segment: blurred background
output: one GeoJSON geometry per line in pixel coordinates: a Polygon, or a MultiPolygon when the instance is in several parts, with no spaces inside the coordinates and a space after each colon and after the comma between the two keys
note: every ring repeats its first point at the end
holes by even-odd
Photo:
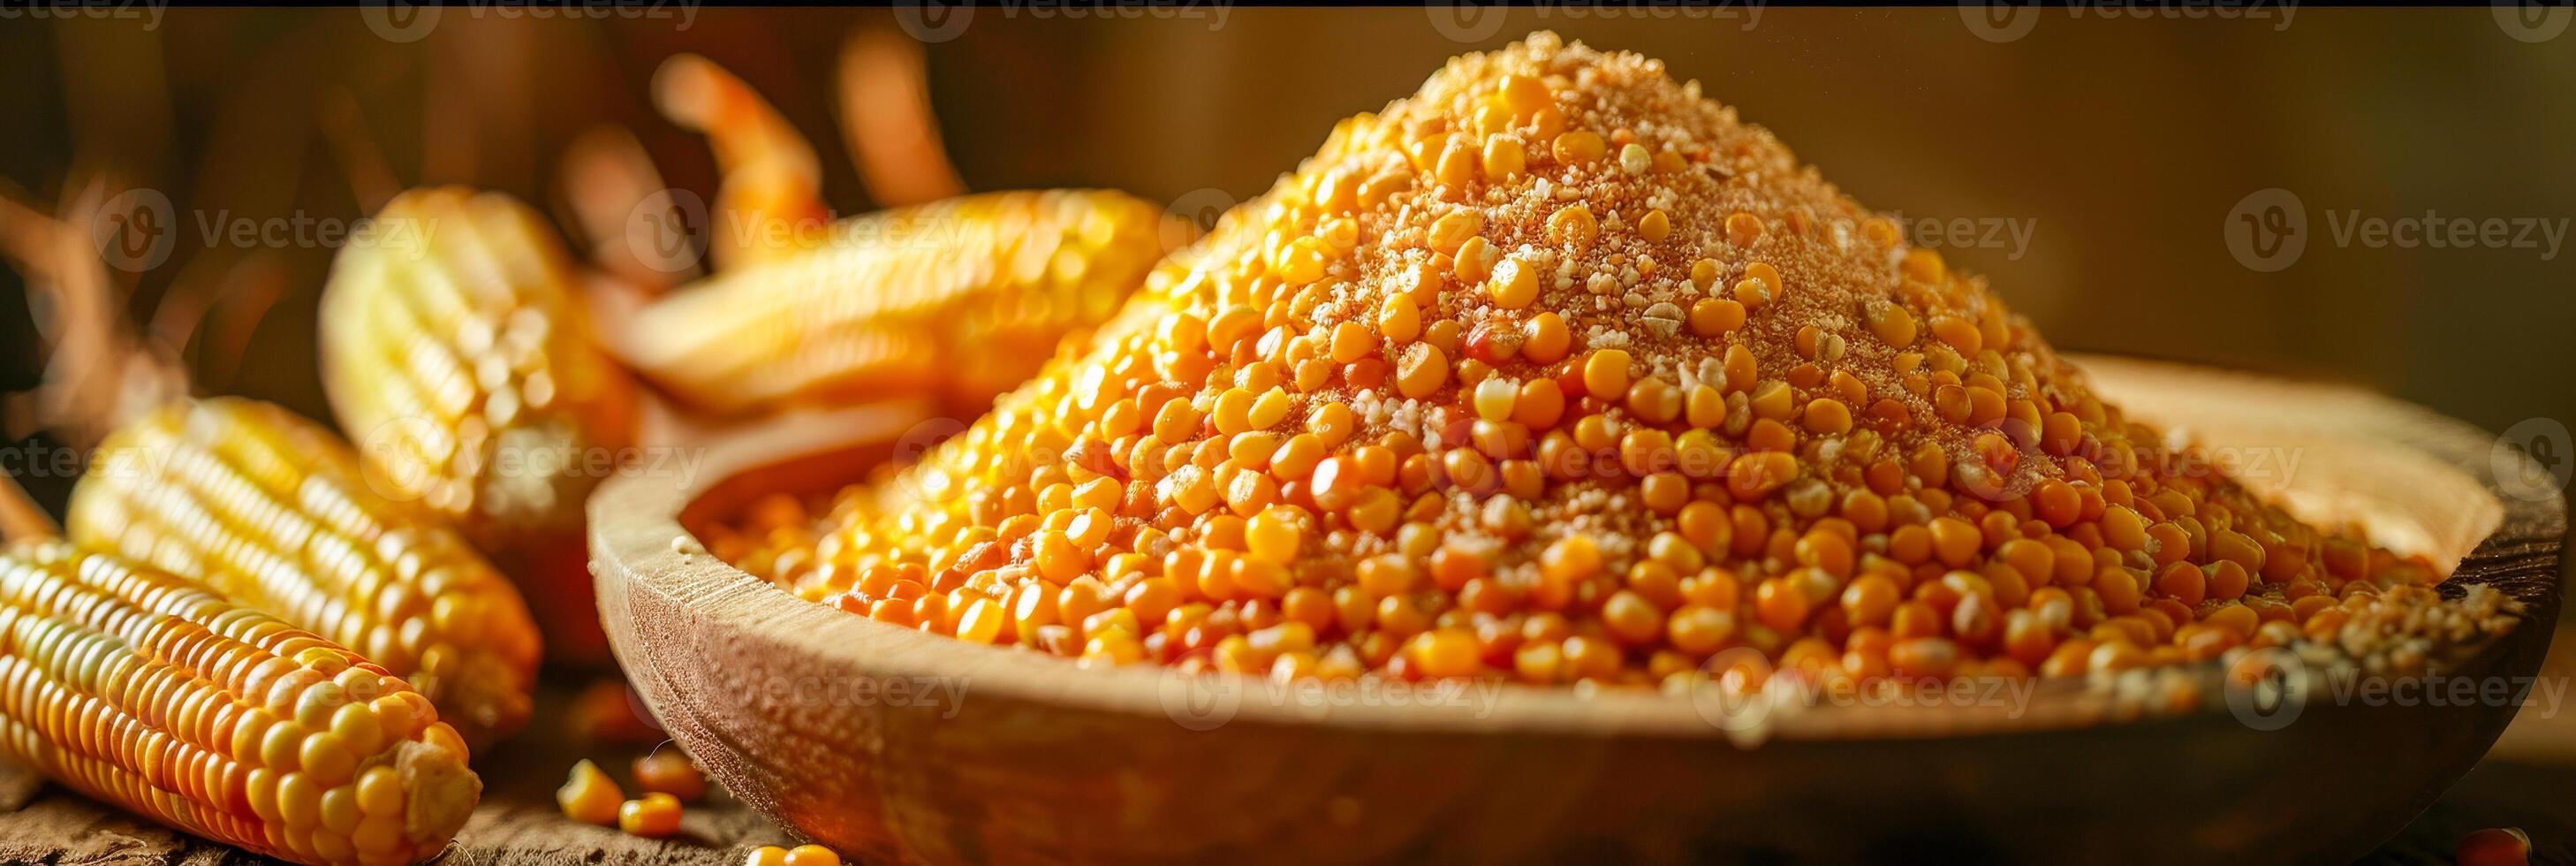
{"type": "MultiPolygon", "coordinates": [[[[854,32],[902,34],[922,43],[931,105],[956,170],[970,189],[1100,184],[1181,203],[1254,194],[1316,146],[1336,119],[1406,94],[1448,57],[1539,29],[1660,58],[1787,142],[1868,206],[1902,215],[1909,236],[1986,275],[2061,347],[2167,357],[2367,384],[2500,432],[2528,419],[2576,415],[2576,251],[2560,257],[2576,190],[2576,41],[2567,12],[2251,8],[2234,17],[2119,18],[2054,9],[1996,16],[1949,7],[1901,10],[1698,8],[1282,10],[1191,5],[1073,18],[1060,9],[741,10],[666,4],[548,15],[505,9],[132,10],[0,21],[0,183],[18,198],[52,207],[94,177],[166,195],[177,225],[166,258],[122,271],[132,317],[179,346],[204,390],[258,395],[327,418],[314,370],[314,302],[334,251],[316,229],[365,214],[351,177],[371,170],[398,183],[457,182],[515,192],[564,218],[561,156],[581,133],[606,124],[633,132],[673,186],[713,196],[713,161],[702,140],[654,113],[648,87],[658,63],[678,51],[704,54],[748,79],[815,142],[832,204],[846,213],[873,207],[841,130],[840,49],[854,32]],[[2406,240],[2426,217],[2503,225],[2471,247],[2406,240]],[[222,229],[244,225],[289,227],[246,242],[222,229]]],[[[37,385],[43,353],[14,270],[0,276],[0,393],[37,385]]],[[[26,398],[11,398],[1,432],[16,444],[38,435],[26,398]]],[[[69,481],[16,467],[41,498],[59,503],[69,481]]]]}

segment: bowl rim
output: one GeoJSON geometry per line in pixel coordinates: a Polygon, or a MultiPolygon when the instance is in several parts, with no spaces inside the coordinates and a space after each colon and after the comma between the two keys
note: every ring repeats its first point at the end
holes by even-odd
{"type": "MultiPolygon", "coordinates": [[[[2214,698],[2227,674],[2217,660],[2130,673],[2118,678],[2033,678],[2020,700],[1934,704],[1865,703],[1741,708],[1689,695],[1502,684],[1474,702],[1451,695],[1440,703],[1336,702],[1253,678],[1183,675],[1156,665],[1080,670],[1068,659],[900,628],[797,598],[708,554],[685,524],[728,483],[759,471],[798,473],[806,463],[839,461],[844,483],[857,451],[916,451],[957,427],[954,421],[926,420],[918,405],[888,405],[799,412],[727,433],[702,445],[696,468],[677,482],[647,473],[622,474],[603,483],[588,503],[594,575],[679,602],[697,618],[796,644],[857,679],[944,678],[975,693],[1070,709],[1165,718],[1184,728],[1221,712],[1224,724],[1308,725],[1418,732],[1509,731],[1540,735],[1811,740],[1941,738],[2129,724],[2174,723],[2228,713],[2226,701],[2210,699],[2165,706],[2152,698],[2176,687],[2214,698]]],[[[2471,583],[2494,583],[2530,605],[2523,624],[2450,657],[2443,669],[2463,674],[2529,675],[2497,666],[2536,666],[2554,629],[2567,532],[2565,499],[2530,500],[2504,494],[2488,467],[2501,453],[2492,434],[2419,406],[2350,386],[2250,375],[2197,366],[2110,356],[2070,356],[2088,370],[2230,382],[2261,390],[2256,399],[2295,396],[2367,423],[2332,435],[2337,440],[2417,452],[2475,480],[2495,503],[2494,523],[2454,572],[2471,583]]],[[[634,673],[642,653],[620,642],[616,652],[634,673]]],[[[620,595],[602,590],[602,605],[620,595]]]]}

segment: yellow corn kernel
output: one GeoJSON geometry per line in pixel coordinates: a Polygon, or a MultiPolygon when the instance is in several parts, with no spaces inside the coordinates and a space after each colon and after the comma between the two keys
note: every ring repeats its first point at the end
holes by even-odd
{"type": "Polygon", "coordinates": [[[807,844],[786,851],[782,866],[841,866],[842,861],[838,854],[830,849],[819,845],[807,844]]]}
{"type": "Polygon", "coordinates": [[[1525,155],[1522,145],[1515,139],[1499,135],[1488,136],[1482,152],[1482,167],[1487,177],[1496,180],[1509,180],[1519,176],[1525,171],[1525,155]]]}
{"type": "Polygon", "coordinates": [[[624,801],[623,793],[612,779],[592,761],[584,759],[574,765],[565,784],[558,789],[555,796],[560,809],[567,818],[578,822],[603,826],[616,824],[620,804],[624,801]]]}
{"type": "Polygon", "coordinates": [[[1497,306],[1507,309],[1520,309],[1528,306],[1537,299],[1539,288],[1535,268],[1517,257],[1506,257],[1495,269],[1487,289],[1497,306]]]}
{"type": "Polygon", "coordinates": [[[630,769],[639,789],[649,792],[667,793],[683,802],[695,802],[705,795],[708,783],[704,774],[678,747],[667,747],[635,759],[630,769]]]}
{"type": "Polygon", "coordinates": [[[1571,130],[1556,136],[1552,143],[1552,152],[1557,160],[1572,163],[1587,162],[1601,157],[1605,152],[1605,143],[1599,134],[1588,130],[1571,130]]]}
{"type": "Polygon", "coordinates": [[[617,808],[616,824],[624,833],[647,838],[662,838],[677,832],[683,813],[682,804],[668,793],[647,793],[641,798],[626,801],[617,808]]]}
{"type": "Polygon", "coordinates": [[[1660,242],[1669,237],[1671,230],[1670,218],[1663,209],[1653,209],[1638,221],[1638,229],[1641,236],[1650,242],[1660,242]]]}

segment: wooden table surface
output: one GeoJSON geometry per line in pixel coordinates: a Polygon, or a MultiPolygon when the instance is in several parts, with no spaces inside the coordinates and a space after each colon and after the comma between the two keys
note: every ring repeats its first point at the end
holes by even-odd
{"type": "MultiPolygon", "coordinates": [[[[482,803],[441,864],[496,866],[573,863],[654,866],[734,866],[759,844],[794,844],[786,830],[718,792],[688,810],[681,838],[653,841],[569,821],[558,813],[551,796],[573,761],[589,756],[624,781],[626,763],[643,749],[586,743],[564,722],[570,692],[547,691],[529,730],[476,760],[487,787],[482,803]]],[[[2458,839],[2474,829],[2519,826],[2533,836],[2535,864],[2576,864],[2576,705],[2546,716],[2536,707],[2526,707],[2487,758],[2430,809],[2363,862],[2373,864],[2446,864],[2458,839]]],[[[0,764],[0,863],[245,866],[275,862],[140,822],[0,764]]],[[[2544,675],[2563,683],[2576,674],[2576,621],[2558,631],[2544,675]]]]}

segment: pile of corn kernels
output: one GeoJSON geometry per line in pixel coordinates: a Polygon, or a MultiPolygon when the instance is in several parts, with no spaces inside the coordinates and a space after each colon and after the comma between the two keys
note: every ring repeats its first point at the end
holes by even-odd
{"type": "Polygon", "coordinates": [[[775,495],[708,539],[714,553],[799,595],[888,623],[1107,664],[1155,663],[1284,677],[1500,677],[1529,683],[1672,687],[1724,649],[1752,646],[1780,666],[1864,677],[2067,676],[2218,658],[2236,647],[2351,642],[2440,606],[2436,567],[2298,522],[2104,401],[1999,297],[1828,184],[1772,137],[1635,54],[1604,54],[1542,33],[1506,50],[1454,59],[1414,96],[1340,123],[1317,155],[1158,269],[1124,313],[918,464],[816,504],[775,495]]]}

